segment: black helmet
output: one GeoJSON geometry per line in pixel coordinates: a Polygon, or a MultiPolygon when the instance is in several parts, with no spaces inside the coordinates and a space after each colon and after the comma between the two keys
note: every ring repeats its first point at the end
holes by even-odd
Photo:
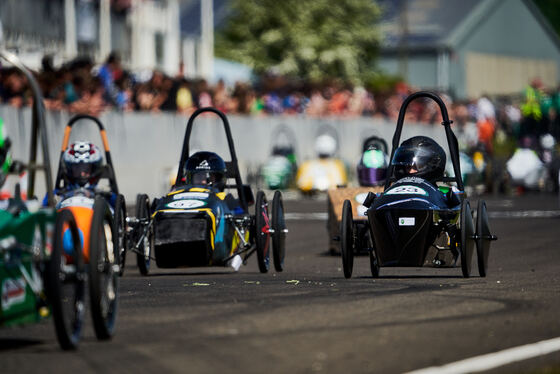
{"type": "Polygon", "coordinates": [[[203,151],[204,152],[197,152],[190,156],[186,162],[184,168],[184,172],[187,184],[202,185],[212,186],[220,191],[224,190],[226,182],[226,165],[223,159],[218,155],[216,153],[203,151]]]}
{"type": "Polygon", "coordinates": [[[446,163],[446,155],[443,149],[433,139],[423,136],[417,136],[404,141],[397,149],[391,162],[394,167],[394,174],[398,180],[407,176],[414,176],[423,178],[433,183],[443,177],[446,163]]]}

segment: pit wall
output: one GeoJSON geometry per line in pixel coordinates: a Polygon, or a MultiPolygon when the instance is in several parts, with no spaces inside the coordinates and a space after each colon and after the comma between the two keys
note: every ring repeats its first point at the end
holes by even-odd
{"type": "MultiPolygon", "coordinates": [[[[176,173],[188,118],[168,113],[135,113],[108,112],[99,117],[106,129],[119,188],[129,204],[134,202],[137,193],[147,193],[151,198],[168,192],[171,175],[176,173]]],[[[232,115],[228,116],[241,172],[244,178],[253,173],[267,160],[274,145],[290,142],[295,146],[298,163],[315,157],[314,145],[316,136],[324,132],[333,133],[338,139],[339,145],[337,153],[353,170],[359,160],[363,140],[368,136],[376,135],[385,139],[390,147],[393,134],[396,124],[377,118],[364,117],[352,119],[335,117],[323,118],[271,116],[267,117],[252,117],[232,115]],[[280,125],[289,128],[295,137],[295,142],[278,132],[280,125]]],[[[29,156],[31,125],[31,108],[21,109],[0,105],[0,116],[4,121],[5,133],[12,139],[12,157],[27,163],[29,156]]],[[[197,116],[191,138],[190,150],[209,150],[219,153],[226,161],[230,159],[225,135],[219,118],[211,114],[197,116]]],[[[64,129],[72,114],[65,112],[47,112],[47,128],[53,180],[56,175],[64,129]]],[[[417,124],[405,124],[401,141],[415,135],[431,136],[447,150],[443,127],[417,124]]],[[[74,124],[70,140],[88,140],[101,147],[102,143],[96,125],[89,120],[74,124]]],[[[42,196],[45,192],[43,175],[38,175],[36,196],[42,196]]]]}

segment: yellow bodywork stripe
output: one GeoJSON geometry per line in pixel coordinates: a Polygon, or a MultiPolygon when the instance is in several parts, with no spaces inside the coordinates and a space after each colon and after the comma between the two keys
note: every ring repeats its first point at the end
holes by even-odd
{"type": "Polygon", "coordinates": [[[190,188],[189,191],[194,192],[209,192],[210,190],[208,189],[196,187],[192,187],[194,188],[190,188]]]}
{"type": "Polygon", "coordinates": [[[185,191],[186,190],[183,189],[179,190],[171,192],[168,193],[167,196],[171,196],[185,191]]]}

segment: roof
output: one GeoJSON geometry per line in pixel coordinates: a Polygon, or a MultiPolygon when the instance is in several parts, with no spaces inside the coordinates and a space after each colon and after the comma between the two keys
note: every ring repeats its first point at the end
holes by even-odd
{"type": "MultiPolygon", "coordinates": [[[[466,39],[478,25],[486,20],[501,3],[501,0],[463,0],[459,1],[449,0],[377,0],[382,10],[382,18],[380,24],[381,31],[384,36],[380,47],[386,51],[396,50],[405,46],[409,50],[431,50],[445,48],[454,49],[466,39]]],[[[521,0],[555,43],[560,46],[560,39],[532,0],[521,0]]]]}
{"type": "Polygon", "coordinates": [[[381,44],[382,48],[387,49],[397,48],[404,45],[408,48],[421,49],[431,48],[446,45],[445,40],[469,14],[473,12],[483,1],[479,0],[464,0],[460,1],[438,0],[377,0],[382,12],[382,18],[380,22],[380,28],[384,38],[381,44]]]}

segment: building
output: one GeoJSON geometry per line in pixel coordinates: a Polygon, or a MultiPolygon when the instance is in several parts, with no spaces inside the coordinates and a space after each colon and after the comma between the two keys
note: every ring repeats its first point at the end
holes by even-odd
{"type": "Polygon", "coordinates": [[[113,49],[119,52],[125,65],[134,70],[159,69],[173,76],[179,71],[180,59],[180,35],[179,0],[0,0],[0,17],[3,39],[3,47],[18,53],[25,63],[32,68],[39,69],[42,55],[51,54],[56,64],[70,60],[78,55],[89,55],[99,62],[103,61],[113,49]]]}
{"type": "Polygon", "coordinates": [[[379,2],[383,10],[381,30],[384,37],[381,47],[378,65],[384,72],[402,75],[410,84],[422,88],[446,90],[459,98],[477,97],[484,93],[493,95],[519,93],[530,80],[537,77],[549,85],[557,85],[560,78],[560,39],[531,0],[463,0],[459,1],[439,0],[386,0],[379,2]]]}

